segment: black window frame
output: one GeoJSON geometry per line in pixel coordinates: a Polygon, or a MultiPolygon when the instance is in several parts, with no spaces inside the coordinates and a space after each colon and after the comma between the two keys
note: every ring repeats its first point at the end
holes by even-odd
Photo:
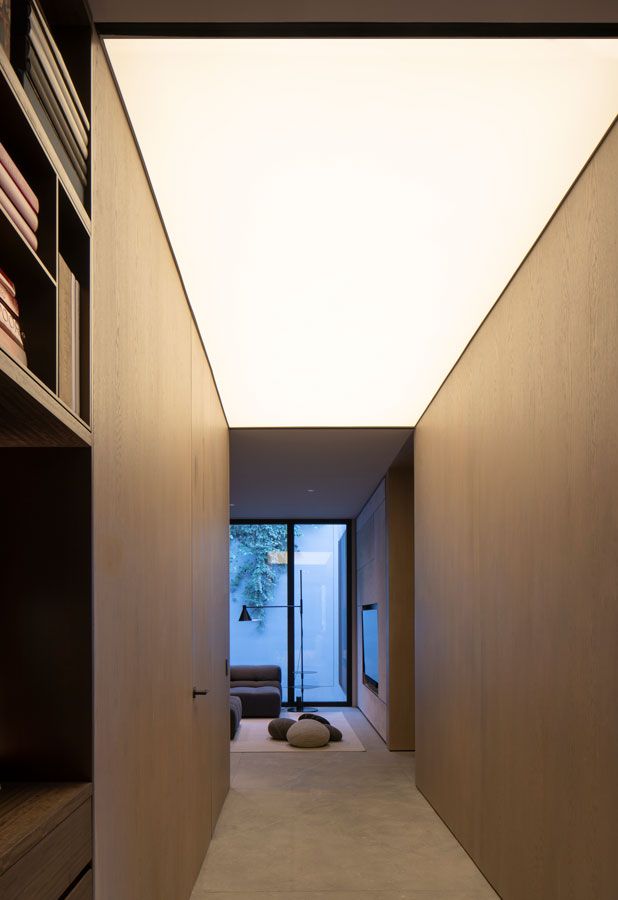
{"type": "Polygon", "coordinates": [[[287,552],[288,556],[287,575],[287,647],[288,653],[287,686],[287,702],[283,705],[291,707],[295,704],[295,656],[294,573],[294,525],[342,525],[346,526],[346,629],[347,651],[346,680],[346,701],[323,701],[313,696],[304,699],[307,704],[323,707],[351,707],[353,694],[353,655],[352,651],[353,629],[353,620],[352,541],[352,531],[353,519],[315,518],[308,517],[289,519],[258,518],[246,519],[230,518],[230,525],[285,525],[287,529],[287,552]]]}

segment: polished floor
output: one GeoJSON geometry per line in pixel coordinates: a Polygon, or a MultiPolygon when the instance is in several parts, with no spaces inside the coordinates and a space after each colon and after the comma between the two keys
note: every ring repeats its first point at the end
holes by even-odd
{"type": "Polygon", "coordinates": [[[191,900],[380,900],[487,900],[498,896],[414,785],[414,756],[410,753],[391,753],[357,709],[344,711],[368,751],[364,753],[232,753],[232,785],[191,900]]]}

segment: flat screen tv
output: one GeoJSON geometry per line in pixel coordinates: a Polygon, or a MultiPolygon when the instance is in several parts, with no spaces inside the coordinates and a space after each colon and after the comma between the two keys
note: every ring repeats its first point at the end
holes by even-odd
{"type": "Polygon", "coordinates": [[[363,682],[373,691],[377,692],[379,683],[378,642],[378,610],[376,604],[362,606],[362,629],[363,651],[363,682]]]}

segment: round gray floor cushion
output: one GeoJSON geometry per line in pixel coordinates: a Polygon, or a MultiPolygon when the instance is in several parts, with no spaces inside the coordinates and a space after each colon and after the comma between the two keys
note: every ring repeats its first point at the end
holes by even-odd
{"type": "Polygon", "coordinates": [[[312,719],[321,723],[327,726],[331,726],[329,720],[319,715],[311,713],[302,713],[298,718],[299,721],[306,719],[312,719]]]}
{"type": "Polygon", "coordinates": [[[299,716],[299,720],[312,719],[325,725],[330,730],[330,742],[340,742],[342,739],[342,732],[334,726],[324,717],[310,713],[306,713],[299,716]]]}
{"type": "Polygon", "coordinates": [[[268,724],[268,731],[272,738],[279,741],[283,741],[286,739],[287,733],[291,726],[295,724],[295,719],[283,717],[274,719],[268,724]]]}
{"type": "Polygon", "coordinates": [[[287,740],[292,746],[306,748],[316,748],[324,746],[330,741],[330,732],[328,726],[311,719],[306,719],[295,723],[289,728],[287,735],[287,740]]]}

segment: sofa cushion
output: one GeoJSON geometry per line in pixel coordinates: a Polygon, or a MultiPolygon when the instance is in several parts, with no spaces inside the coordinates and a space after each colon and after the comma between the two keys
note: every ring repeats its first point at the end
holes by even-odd
{"type": "Polygon", "coordinates": [[[230,678],[231,682],[238,682],[261,683],[268,682],[269,684],[280,685],[281,681],[281,667],[274,665],[232,665],[230,668],[230,678]]]}
{"type": "Polygon", "coordinates": [[[258,717],[271,718],[279,716],[281,705],[281,695],[278,688],[270,686],[262,686],[256,687],[231,685],[230,694],[239,698],[242,703],[242,716],[248,718],[254,718],[258,717]]]}
{"type": "Polygon", "coordinates": [[[230,738],[233,738],[240,723],[242,716],[242,703],[240,698],[230,695],[230,738]]]}

